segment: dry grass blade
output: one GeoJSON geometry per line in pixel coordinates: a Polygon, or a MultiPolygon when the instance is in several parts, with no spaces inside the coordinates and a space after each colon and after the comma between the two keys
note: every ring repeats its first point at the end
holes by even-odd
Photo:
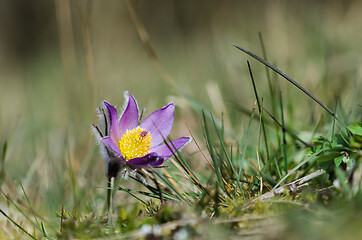
{"type": "Polygon", "coordinates": [[[135,27],[148,55],[153,63],[156,69],[162,78],[167,84],[171,85],[173,84],[173,80],[169,74],[167,72],[163,66],[156,53],[152,45],[148,34],[143,23],[135,10],[132,0],[125,0],[130,15],[135,27]]]}
{"type": "Polygon", "coordinates": [[[287,190],[294,192],[298,191],[304,184],[305,183],[324,174],[326,172],[323,170],[318,170],[304,177],[298,179],[289,183],[285,184],[282,186],[270,191],[270,192],[264,194],[257,198],[252,201],[253,202],[261,200],[269,199],[275,196],[277,196],[286,191],[287,190]]]}

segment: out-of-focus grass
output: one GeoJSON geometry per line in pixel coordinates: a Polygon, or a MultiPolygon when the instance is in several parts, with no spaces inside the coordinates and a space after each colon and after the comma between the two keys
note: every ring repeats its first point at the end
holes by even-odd
{"type": "MultiPolygon", "coordinates": [[[[238,1],[208,2],[160,2],[136,1],[135,7],[148,32],[152,43],[163,65],[179,87],[195,100],[196,106],[204,106],[208,118],[210,109],[218,124],[223,111],[224,131],[215,132],[212,120],[206,119],[211,136],[220,156],[210,156],[206,149],[207,143],[202,125],[202,114],[175,89],[165,83],[153,66],[143,47],[123,2],[104,3],[100,1],[75,2],[42,3],[38,6],[30,6],[25,12],[39,12],[38,18],[48,19],[49,26],[36,25],[37,21],[10,14],[18,7],[16,3],[3,3],[9,13],[2,16],[14,25],[28,21],[36,27],[28,34],[30,54],[14,51],[20,46],[12,43],[10,37],[0,40],[0,49],[7,53],[0,56],[0,138],[4,159],[1,165],[1,189],[14,203],[7,201],[4,194],[0,199],[0,208],[29,231],[39,236],[41,231],[33,216],[37,216],[52,237],[60,230],[56,212],[64,221],[64,226],[75,231],[69,234],[81,233],[89,229],[89,236],[102,236],[109,230],[94,231],[105,224],[102,218],[105,195],[105,182],[103,166],[90,132],[90,124],[96,120],[95,107],[103,98],[122,106],[124,89],[130,91],[150,112],[172,100],[176,102],[175,124],[171,136],[187,135],[187,125],[209,160],[233,158],[244,146],[250,116],[241,113],[237,107],[244,107],[251,112],[255,99],[245,59],[250,59],[258,93],[263,100],[262,104],[268,111],[273,109],[264,67],[232,47],[231,41],[262,56],[258,33],[262,33],[269,61],[292,77],[333,110],[337,99],[337,112],[346,124],[362,119],[360,98],[362,70],[361,61],[362,35],[360,29],[362,7],[360,1],[338,1],[325,3],[310,1],[283,1],[275,2],[259,1],[247,4],[238,1]],[[219,143],[231,144],[238,143],[240,150],[234,144],[233,155],[219,143]],[[19,183],[23,185],[32,207],[28,205],[19,183]],[[37,39],[41,44],[31,44],[30,39],[37,39]],[[93,60],[93,65],[89,66],[89,55],[93,60]]],[[[332,135],[332,118],[312,101],[281,78],[271,73],[276,99],[282,91],[285,125],[304,140],[310,142],[314,132],[328,137],[332,135]]],[[[171,207],[157,211],[158,201],[147,209],[157,217],[151,220],[145,215],[138,215],[140,207],[127,193],[117,191],[115,201],[120,219],[117,224],[125,227],[124,231],[140,229],[142,225],[135,220],[140,218],[142,223],[166,223],[194,213],[171,207]]],[[[214,181],[210,175],[210,166],[193,142],[184,152],[189,165],[204,185],[214,181]]],[[[251,126],[245,155],[257,163],[256,147],[264,154],[258,115],[251,126]]],[[[183,193],[200,191],[169,160],[169,172],[185,182],[179,185],[183,193]]],[[[290,170],[303,159],[305,153],[294,146],[294,140],[287,136],[290,170]]],[[[208,206],[207,213],[214,212],[217,204],[230,204],[218,200],[217,190],[210,188],[210,194],[216,198],[200,197],[200,206],[208,206]]],[[[5,231],[4,236],[17,236],[18,229],[1,216],[1,225],[5,231]]],[[[271,153],[275,151],[282,136],[274,132],[269,134],[271,153]]],[[[16,38],[17,28],[3,27],[0,34],[16,38]]],[[[119,183],[127,189],[139,189],[141,185],[132,181],[119,183]]],[[[256,182],[245,194],[249,197],[256,193],[260,185],[256,182]]],[[[225,210],[220,215],[236,214],[225,210]]],[[[26,37],[20,43],[26,49],[26,37]]],[[[275,110],[279,120],[280,111],[275,110]]],[[[242,164],[248,165],[245,157],[242,164]]],[[[337,124],[336,132],[342,127],[337,124]]],[[[196,199],[193,195],[187,199],[196,199]]]]}

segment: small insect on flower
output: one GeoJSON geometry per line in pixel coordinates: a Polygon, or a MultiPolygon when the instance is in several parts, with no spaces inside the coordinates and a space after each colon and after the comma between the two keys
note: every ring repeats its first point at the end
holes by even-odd
{"type": "Polygon", "coordinates": [[[122,170],[133,170],[143,168],[160,166],[167,159],[174,154],[177,150],[181,148],[191,141],[191,137],[183,137],[168,143],[164,143],[172,128],[174,117],[174,111],[175,105],[171,103],[160,109],[152,113],[139,124],[139,111],[137,103],[131,94],[125,91],[126,103],[123,113],[118,117],[117,109],[104,100],[98,109],[99,115],[99,126],[92,125],[96,137],[100,145],[101,154],[107,164],[107,173],[108,177],[116,177],[122,170]]]}

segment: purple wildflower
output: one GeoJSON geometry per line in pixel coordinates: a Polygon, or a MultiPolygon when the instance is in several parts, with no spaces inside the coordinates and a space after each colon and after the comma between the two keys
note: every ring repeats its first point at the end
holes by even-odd
{"type": "Polygon", "coordinates": [[[159,166],[179,149],[189,142],[192,138],[188,137],[182,137],[169,143],[165,144],[164,141],[170,133],[173,124],[174,116],[174,111],[175,105],[171,103],[160,109],[152,113],[139,124],[139,111],[137,103],[131,94],[125,92],[127,103],[122,114],[118,118],[117,109],[104,100],[99,108],[99,116],[100,126],[93,125],[94,131],[100,145],[101,153],[107,164],[107,175],[115,178],[122,169],[137,169],[149,167],[155,167],[159,166]]]}

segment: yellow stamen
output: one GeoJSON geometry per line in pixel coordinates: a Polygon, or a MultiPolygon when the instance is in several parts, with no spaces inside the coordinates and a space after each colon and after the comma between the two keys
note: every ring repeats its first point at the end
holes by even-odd
{"type": "Polygon", "coordinates": [[[129,160],[138,157],[142,157],[149,153],[150,153],[151,143],[152,138],[150,133],[146,131],[142,128],[138,126],[138,127],[132,130],[127,130],[125,134],[124,134],[119,142],[119,148],[123,156],[126,160],[129,160]]]}

